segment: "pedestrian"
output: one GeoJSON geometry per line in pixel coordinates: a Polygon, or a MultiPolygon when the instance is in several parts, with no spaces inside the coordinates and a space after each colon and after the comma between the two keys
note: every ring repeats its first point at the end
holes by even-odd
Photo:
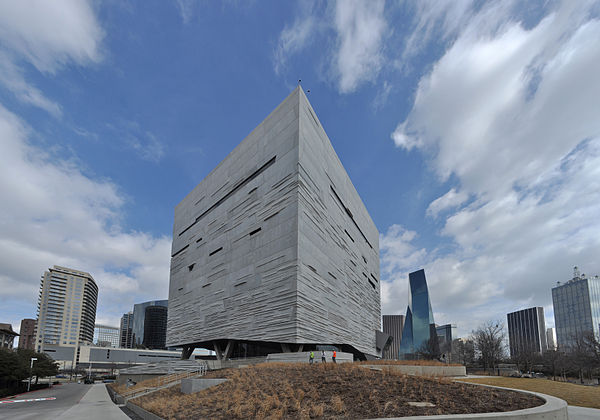
{"type": "Polygon", "coordinates": [[[312,350],[309,355],[309,364],[313,364],[314,360],[314,353],[312,350]]]}
{"type": "Polygon", "coordinates": [[[336,352],[334,349],[332,357],[332,362],[335,363],[336,363],[336,352]]]}
{"type": "Polygon", "coordinates": [[[325,352],[326,351],[322,350],[321,359],[322,359],[322,363],[326,363],[326,357],[325,352]]]}

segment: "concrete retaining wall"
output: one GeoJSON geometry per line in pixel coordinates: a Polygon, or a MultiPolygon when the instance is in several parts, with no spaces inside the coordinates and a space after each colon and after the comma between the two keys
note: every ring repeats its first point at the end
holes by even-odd
{"type": "Polygon", "coordinates": [[[217,379],[195,378],[189,379],[183,379],[181,382],[181,392],[187,394],[195,393],[213,386],[215,386],[227,381],[227,379],[217,379]]]}
{"type": "MultiPolygon", "coordinates": [[[[266,361],[271,362],[298,363],[309,363],[309,356],[310,352],[291,352],[289,353],[274,353],[268,355],[266,361]]],[[[342,363],[353,362],[353,356],[351,353],[337,352],[336,361],[338,363],[342,363]]],[[[314,351],[314,363],[321,363],[321,351],[314,351]]],[[[326,363],[332,363],[332,351],[326,351],[326,363]]]]}
{"type": "Polygon", "coordinates": [[[362,367],[380,370],[384,368],[394,370],[407,375],[434,377],[443,377],[466,376],[466,370],[465,366],[429,366],[407,365],[379,365],[362,365],[362,367]]]}
{"type": "Polygon", "coordinates": [[[129,401],[126,403],[126,407],[132,411],[138,416],[142,418],[144,420],[164,420],[163,418],[156,415],[148,411],[129,401]]]}

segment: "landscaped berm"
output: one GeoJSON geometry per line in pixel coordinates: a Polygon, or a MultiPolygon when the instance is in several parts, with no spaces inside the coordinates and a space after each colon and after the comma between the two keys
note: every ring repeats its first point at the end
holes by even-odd
{"type": "Polygon", "coordinates": [[[544,401],[534,396],[521,393],[453,382],[447,379],[425,378],[402,375],[382,366],[382,370],[374,370],[363,367],[358,363],[334,364],[330,363],[313,365],[268,363],[240,369],[231,369],[209,372],[205,377],[216,378],[228,378],[227,382],[193,394],[182,394],[178,386],[135,399],[134,403],[166,419],[333,419],[358,419],[423,415],[475,413],[516,410],[542,405],[544,401]],[[411,403],[431,403],[423,407],[411,403]]]}

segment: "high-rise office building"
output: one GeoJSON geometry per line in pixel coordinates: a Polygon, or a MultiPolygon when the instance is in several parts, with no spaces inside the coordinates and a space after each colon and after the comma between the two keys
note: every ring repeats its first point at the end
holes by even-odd
{"type": "Polygon", "coordinates": [[[384,350],[383,357],[385,359],[398,359],[403,328],[405,319],[405,315],[383,315],[383,332],[391,336],[392,340],[391,344],[384,350]]]}
{"type": "Polygon", "coordinates": [[[509,338],[510,354],[513,359],[523,353],[527,354],[532,353],[542,354],[547,348],[546,330],[545,323],[544,309],[541,307],[532,307],[507,314],[507,321],[509,338]]]}
{"type": "Polygon", "coordinates": [[[119,328],[105,325],[96,324],[94,330],[94,344],[99,346],[106,347],[119,348],[119,328]]]}
{"type": "Polygon", "coordinates": [[[167,320],[168,308],[164,306],[149,306],[145,308],[144,333],[143,346],[148,349],[166,349],[166,338],[167,320]]]}
{"type": "Polygon", "coordinates": [[[133,312],[131,311],[122,316],[120,324],[120,348],[132,348],[133,346],[132,332],[133,328],[133,312]]]}
{"type": "Polygon", "coordinates": [[[557,349],[557,345],[556,330],[553,326],[552,328],[547,328],[546,331],[546,336],[548,348],[548,350],[555,350],[557,349]]]}
{"type": "Polygon", "coordinates": [[[592,333],[600,339],[600,280],[599,276],[588,277],[584,274],[581,274],[576,266],[572,279],[563,284],[558,282],[556,287],[552,288],[552,294],[558,350],[568,351],[576,342],[577,338],[586,333],[592,333]]]}
{"type": "Polygon", "coordinates": [[[37,351],[43,351],[45,345],[77,346],[81,344],[91,344],[93,340],[98,292],[98,287],[90,274],[85,272],[55,265],[42,275],[38,307],[38,317],[35,344],[37,351]]]}
{"type": "Polygon", "coordinates": [[[407,309],[400,347],[400,358],[411,358],[416,356],[416,354],[422,351],[434,353],[439,350],[436,329],[434,321],[431,302],[424,270],[422,269],[409,274],[409,303],[407,309]]]}
{"type": "Polygon", "coordinates": [[[35,319],[24,319],[21,321],[20,334],[18,348],[23,349],[35,350],[35,332],[37,323],[35,319]]]}
{"type": "Polygon", "coordinates": [[[219,358],[239,355],[257,355],[329,345],[363,358],[367,355],[380,355],[387,338],[381,331],[378,231],[367,211],[302,89],[298,87],[178,204],[175,211],[170,280],[167,346],[184,347],[184,353],[189,354],[194,347],[214,348],[219,358]]]}
{"type": "Polygon", "coordinates": [[[144,335],[146,327],[145,320],[146,322],[146,308],[155,306],[159,306],[163,307],[168,308],[169,302],[168,300],[153,300],[134,305],[133,315],[132,338],[133,347],[140,348],[144,347],[144,335]]]}

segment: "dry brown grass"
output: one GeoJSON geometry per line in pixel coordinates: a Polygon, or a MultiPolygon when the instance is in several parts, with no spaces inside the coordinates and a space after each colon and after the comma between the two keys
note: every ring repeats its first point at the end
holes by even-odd
{"type": "Polygon", "coordinates": [[[563,399],[569,404],[573,405],[600,409],[600,387],[579,385],[570,383],[553,381],[548,379],[526,378],[494,377],[481,378],[459,379],[464,382],[485,384],[504,387],[543,393],[563,399]]]}
{"type": "Polygon", "coordinates": [[[206,377],[226,377],[229,381],[203,391],[188,395],[180,393],[177,387],[163,390],[135,399],[134,402],[166,419],[186,419],[190,418],[207,419],[306,419],[325,418],[346,419],[416,415],[457,414],[509,410],[540,405],[542,401],[516,392],[501,391],[438,379],[406,376],[388,369],[377,371],[366,369],[359,364],[319,364],[315,365],[297,364],[269,363],[241,369],[228,369],[209,373],[206,377]],[[429,401],[436,407],[425,408],[408,406],[408,401],[429,401]]]}

